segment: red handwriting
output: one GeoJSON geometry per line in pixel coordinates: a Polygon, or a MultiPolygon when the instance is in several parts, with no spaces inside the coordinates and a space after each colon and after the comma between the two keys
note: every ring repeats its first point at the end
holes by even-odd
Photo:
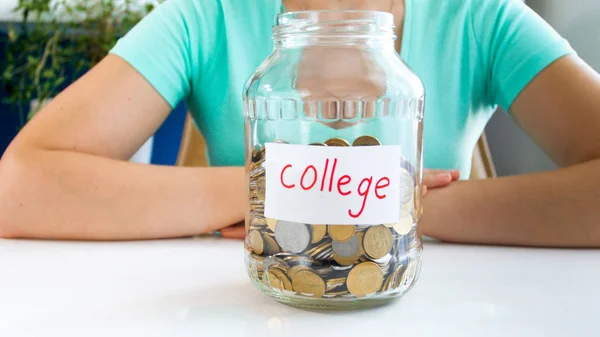
{"type": "Polygon", "coordinates": [[[390,186],[390,178],[385,176],[376,180],[373,190],[372,189],[374,178],[373,176],[358,178],[359,182],[356,191],[352,191],[349,186],[354,179],[350,175],[344,174],[338,177],[336,174],[338,159],[333,157],[333,161],[326,159],[321,173],[313,164],[301,169],[300,180],[295,182],[291,182],[290,178],[286,179],[286,172],[295,170],[292,164],[285,165],[280,173],[280,181],[282,186],[287,189],[294,189],[298,185],[294,184],[298,182],[303,191],[309,191],[315,188],[322,192],[332,193],[336,193],[342,196],[348,196],[355,192],[361,197],[361,202],[356,211],[348,208],[348,215],[353,218],[359,218],[363,213],[368,203],[369,197],[372,191],[377,199],[384,199],[388,196],[382,192],[390,186]],[[338,188],[334,190],[334,185],[338,188]],[[331,163],[331,170],[329,168],[331,163]],[[319,186],[316,185],[320,182],[319,186]]]}

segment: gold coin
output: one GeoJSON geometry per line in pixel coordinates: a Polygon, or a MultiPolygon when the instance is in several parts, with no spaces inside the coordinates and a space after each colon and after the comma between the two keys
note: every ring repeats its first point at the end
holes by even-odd
{"type": "Polygon", "coordinates": [[[269,218],[266,218],[266,224],[269,229],[271,229],[272,232],[275,232],[275,228],[276,226],[277,220],[269,218]]]}
{"type": "Polygon", "coordinates": [[[418,263],[417,261],[410,261],[408,265],[401,278],[400,284],[398,285],[406,287],[412,285],[416,275],[418,263]]]}
{"type": "Polygon", "coordinates": [[[377,146],[381,145],[380,141],[376,138],[371,136],[363,136],[359,137],[354,141],[352,145],[355,146],[377,146]]]}
{"type": "Polygon", "coordinates": [[[283,258],[283,260],[287,263],[295,264],[300,263],[306,263],[310,262],[310,259],[307,257],[300,255],[290,255],[283,258]]]}
{"type": "Polygon", "coordinates": [[[273,237],[264,234],[263,238],[264,246],[263,251],[264,249],[265,254],[269,255],[273,255],[280,252],[279,247],[273,237]]]}
{"type": "Polygon", "coordinates": [[[261,147],[257,145],[253,150],[253,157],[252,155],[253,162],[258,162],[263,160],[264,158],[265,151],[265,147],[261,147]]]}
{"type": "Polygon", "coordinates": [[[264,245],[263,239],[259,232],[255,230],[254,230],[249,233],[248,238],[248,243],[251,249],[257,254],[261,254],[263,253],[264,245]]]}
{"type": "Polygon", "coordinates": [[[393,227],[396,232],[397,233],[401,235],[405,235],[409,233],[412,229],[413,225],[413,220],[411,216],[410,215],[405,217],[401,218],[399,222],[393,225],[393,227]]]}
{"type": "Polygon", "coordinates": [[[333,259],[339,264],[343,266],[348,266],[356,263],[357,262],[358,262],[360,255],[356,254],[354,256],[348,257],[344,257],[340,256],[334,252],[333,255],[333,259]]]}
{"type": "Polygon", "coordinates": [[[278,288],[284,290],[291,291],[293,290],[291,281],[289,279],[286,275],[284,271],[278,268],[271,268],[269,271],[269,276],[270,278],[272,273],[273,274],[281,281],[282,288],[278,288]]]}
{"type": "Polygon", "coordinates": [[[266,279],[263,279],[264,283],[266,283],[271,286],[271,287],[276,289],[283,290],[283,284],[281,280],[276,273],[272,272],[275,270],[271,270],[267,273],[263,275],[266,275],[266,279]]]}
{"type": "Polygon", "coordinates": [[[351,145],[345,140],[341,138],[332,138],[326,141],[325,140],[325,145],[330,146],[347,147],[351,145]]]}
{"type": "Polygon", "coordinates": [[[406,269],[406,265],[400,264],[395,269],[392,274],[393,278],[392,282],[390,286],[394,289],[400,287],[402,280],[404,274],[406,269]]]}
{"type": "Polygon", "coordinates": [[[264,227],[266,224],[265,218],[253,216],[250,222],[251,226],[262,227],[264,227]]]}
{"type": "Polygon", "coordinates": [[[311,271],[313,270],[309,267],[305,265],[296,265],[288,270],[288,276],[292,279],[292,283],[296,273],[302,270],[307,270],[311,271]]]}
{"type": "Polygon", "coordinates": [[[383,283],[383,273],[376,263],[370,262],[363,262],[352,268],[348,275],[347,284],[348,291],[355,296],[362,296],[376,292],[380,289],[383,283]]]}
{"type": "Polygon", "coordinates": [[[382,291],[386,291],[390,290],[391,285],[392,281],[393,277],[394,278],[393,274],[390,274],[385,280],[380,290],[382,291]]]}
{"type": "Polygon", "coordinates": [[[358,255],[361,256],[365,254],[364,245],[364,232],[357,232],[356,234],[359,241],[359,250],[358,255]]]}
{"type": "Polygon", "coordinates": [[[327,226],[325,225],[312,225],[312,233],[311,237],[312,237],[311,241],[312,245],[317,243],[323,239],[327,231],[327,226]]]}
{"type": "Polygon", "coordinates": [[[265,187],[266,181],[265,177],[259,177],[261,178],[257,179],[256,186],[256,190],[257,196],[260,200],[264,202],[265,200],[265,187]]]}
{"type": "Polygon", "coordinates": [[[326,285],[324,281],[320,276],[313,272],[308,270],[299,270],[295,275],[293,279],[293,290],[304,295],[315,297],[322,297],[326,289],[326,285]]]}
{"type": "Polygon", "coordinates": [[[336,278],[332,279],[327,279],[326,281],[327,289],[330,290],[343,285],[346,283],[346,278],[336,278]]]}
{"type": "Polygon", "coordinates": [[[332,239],[336,240],[337,241],[344,242],[349,240],[354,236],[356,229],[357,228],[353,225],[328,225],[328,232],[332,239]]]}
{"type": "Polygon", "coordinates": [[[393,236],[391,231],[387,227],[383,225],[375,226],[368,229],[364,236],[363,243],[365,252],[369,256],[374,259],[378,259],[383,257],[391,251],[393,242],[393,236]]]}
{"type": "Polygon", "coordinates": [[[319,244],[313,247],[304,253],[305,255],[310,256],[313,258],[317,255],[318,255],[324,251],[332,248],[332,244],[329,240],[319,244]]]}
{"type": "Polygon", "coordinates": [[[328,293],[324,294],[324,297],[329,298],[331,298],[340,296],[348,294],[348,292],[346,291],[339,291],[337,292],[326,292],[328,293]]]}

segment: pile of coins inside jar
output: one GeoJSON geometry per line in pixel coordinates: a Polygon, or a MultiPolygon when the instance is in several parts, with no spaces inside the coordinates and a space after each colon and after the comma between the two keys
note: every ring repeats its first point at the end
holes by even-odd
{"type": "MultiPolygon", "coordinates": [[[[416,244],[412,212],[414,205],[414,171],[402,168],[401,211],[403,216],[398,223],[371,226],[351,225],[303,224],[264,217],[265,185],[265,147],[257,147],[253,150],[249,168],[250,188],[250,210],[246,241],[247,261],[250,276],[257,283],[269,288],[273,291],[293,293],[299,296],[314,298],[356,298],[391,291],[399,291],[410,286],[414,280],[418,261],[405,254],[416,244]]],[[[356,139],[352,144],[342,138],[333,138],[321,143],[309,144],[316,146],[377,146],[382,144],[373,136],[363,136],[356,139]]]]}

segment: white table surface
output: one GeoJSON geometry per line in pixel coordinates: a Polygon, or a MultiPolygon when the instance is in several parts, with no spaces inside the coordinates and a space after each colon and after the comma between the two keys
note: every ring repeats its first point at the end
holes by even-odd
{"type": "Polygon", "coordinates": [[[242,242],[218,239],[189,239],[124,243],[92,243],[13,241],[0,240],[0,337],[83,336],[170,336],[312,336],[445,336],[503,336],[600,336],[600,251],[549,250],[447,245],[426,242],[422,274],[416,286],[402,299],[384,307],[352,312],[324,312],[304,311],[279,304],[265,297],[250,282],[244,270],[242,242]]]}

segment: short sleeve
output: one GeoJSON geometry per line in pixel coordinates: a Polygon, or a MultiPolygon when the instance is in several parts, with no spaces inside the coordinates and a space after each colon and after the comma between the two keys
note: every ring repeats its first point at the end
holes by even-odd
{"type": "Polygon", "coordinates": [[[512,104],[521,91],[545,68],[559,58],[574,52],[568,42],[563,38],[544,20],[520,0],[472,0],[472,6],[471,10],[473,30],[482,60],[486,78],[488,96],[492,104],[496,104],[502,107],[505,111],[509,111],[512,104]]]}
{"type": "Polygon", "coordinates": [[[189,0],[169,0],[158,6],[118,41],[110,53],[121,57],[140,73],[162,96],[173,108],[182,100],[190,95],[192,66],[190,34],[187,23],[194,19],[190,17],[195,11],[189,0]]]}

